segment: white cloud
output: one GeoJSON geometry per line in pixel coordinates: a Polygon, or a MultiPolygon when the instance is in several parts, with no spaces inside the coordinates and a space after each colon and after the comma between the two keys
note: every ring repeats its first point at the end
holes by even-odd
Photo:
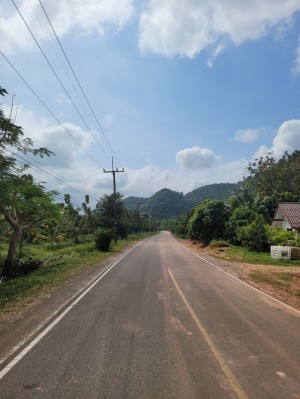
{"type": "Polygon", "coordinates": [[[296,75],[299,75],[300,73],[300,39],[299,37],[299,42],[297,50],[296,48],[295,56],[294,65],[292,69],[292,73],[296,75]]]}
{"type": "MultiPolygon", "coordinates": [[[[45,181],[47,189],[55,189],[62,195],[69,192],[75,205],[80,206],[84,199],[84,194],[89,194],[91,206],[94,207],[97,199],[101,198],[104,194],[111,194],[113,190],[112,174],[104,174],[101,168],[87,156],[82,150],[69,136],[62,127],[51,123],[48,119],[38,117],[32,112],[20,107],[17,121],[24,129],[25,136],[32,138],[36,147],[45,146],[57,153],[55,157],[40,159],[36,158],[42,165],[47,166],[46,170],[42,168],[33,161],[29,160],[36,169],[31,170],[37,181],[45,181]],[[37,169],[44,170],[46,175],[39,173],[37,169]],[[73,187],[79,188],[81,193],[73,187]]],[[[193,147],[177,152],[177,163],[189,169],[175,167],[167,169],[161,168],[151,163],[136,169],[125,167],[125,173],[118,174],[116,182],[117,190],[125,196],[138,196],[149,197],[162,188],[169,188],[173,190],[186,193],[205,184],[228,182],[235,182],[242,179],[247,161],[239,160],[225,164],[216,161],[220,159],[211,150],[198,147],[193,147]]],[[[64,123],[67,128],[88,152],[92,151],[93,139],[90,134],[78,126],[70,123],[64,123]]],[[[9,108],[5,107],[6,113],[9,112],[9,108]]],[[[58,197],[58,202],[63,200],[58,197]]]]}
{"type": "Polygon", "coordinates": [[[162,169],[152,164],[147,165],[139,169],[130,169],[125,167],[125,173],[118,176],[117,185],[117,190],[121,192],[125,197],[132,196],[136,196],[149,197],[162,188],[169,188],[175,191],[187,193],[203,185],[215,183],[223,183],[228,182],[233,183],[242,180],[245,173],[248,162],[243,159],[242,159],[223,164],[219,164],[211,168],[208,174],[206,169],[195,170],[195,169],[187,171],[182,169],[162,169]]]}
{"type": "MultiPolygon", "coordinates": [[[[39,118],[32,112],[19,105],[16,123],[23,127],[24,137],[30,137],[34,143],[34,147],[45,147],[54,152],[56,155],[49,158],[45,157],[43,164],[55,166],[56,168],[67,167],[78,157],[86,156],[85,150],[86,152],[93,143],[93,138],[91,133],[72,123],[62,123],[62,125],[55,124],[51,124],[49,120],[45,118],[39,118]]],[[[8,115],[8,107],[5,107],[6,111],[8,115]]]]}
{"type": "MultiPolygon", "coordinates": [[[[134,12],[132,0],[86,0],[83,2],[76,0],[44,0],[43,5],[59,37],[68,34],[75,29],[79,29],[84,34],[88,35],[94,33],[100,35],[104,34],[108,26],[113,26],[117,31],[122,29],[132,16],[134,12]]],[[[0,7],[0,27],[1,47],[4,52],[12,52],[19,48],[29,48],[35,46],[34,42],[17,11],[10,3],[9,5],[0,7]]],[[[31,7],[29,2],[23,0],[18,7],[21,13],[38,40],[46,37],[45,30],[41,26],[48,26],[46,19],[37,0],[31,0],[31,7]],[[38,15],[38,21],[35,15],[38,15]]],[[[52,31],[50,26],[47,34],[52,31]]]]}
{"type": "Polygon", "coordinates": [[[283,123],[279,128],[277,133],[273,140],[271,148],[266,147],[268,146],[261,145],[254,155],[253,159],[261,157],[264,157],[267,153],[272,152],[275,158],[278,159],[287,151],[287,152],[291,153],[296,150],[300,150],[300,120],[288,120],[283,123]]]}
{"type": "Polygon", "coordinates": [[[214,57],[229,43],[237,45],[249,40],[256,40],[266,35],[275,28],[282,31],[282,24],[287,25],[296,11],[300,10],[299,0],[250,0],[246,1],[224,0],[212,0],[208,2],[200,2],[196,0],[150,0],[148,6],[143,12],[140,18],[139,35],[139,46],[142,51],[149,51],[170,57],[178,55],[184,57],[192,58],[204,50],[208,50],[211,55],[208,62],[211,67],[214,57]]]}
{"type": "Polygon", "coordinates": [[[166,170],[162,170],[153,164],[149,164],[139,169],[131,169],[125,167],[125,173],[120,176],[118,184],[120,192],[121,192],[126,196],[141,196],[145,197],[150,196],[160,189],[167,187],[172,183],[173,179],[172,172],[166,170]]]}
{"type": "Polygon", "coordinates": [[[275,136],[271,150],[276,158],[279,158],[286,150],[290,153],[294,151],[300,149],[300,120],[290,120],[284,122],[280,127],[276,136],[275,136]]]}
{"type": "Polygon", "coordinates": [[[259,136],[260,129],[245,129],[243,130],[238,130],[236,133],[235,137],[235,141],[243,142],[245,143],[249,143],[255,141],[259,136]]]}
{"type": "Polygon", "coordinates": [[[178,164],[187,169],[197,169],[208,168],[219,159],[213,152],[212,150],[205,148],[201,148],[197,146],[192,147],[184,149],[176,153],[176,160],[178,164]]]}

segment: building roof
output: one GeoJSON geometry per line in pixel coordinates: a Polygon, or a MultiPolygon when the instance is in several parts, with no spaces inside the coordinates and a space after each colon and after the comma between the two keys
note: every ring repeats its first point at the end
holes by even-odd
{"type": "Polygon", "coordinates": [[[292,228],[296,229],[300,229],[300,203],[292,202],[287,202],[283,203],[279,203],[276,212],[275,211],[275,215],[279,209],[280,210],[292,228]]]}

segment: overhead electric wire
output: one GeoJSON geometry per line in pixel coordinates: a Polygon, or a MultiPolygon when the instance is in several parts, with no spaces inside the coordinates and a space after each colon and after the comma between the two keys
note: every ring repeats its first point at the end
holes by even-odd
{"type": "Polygon", "coordinates": [[[88,109],[86,103],[84,102],[77,89],[73,81],[69,72],[66,68],[60,56],[52,42],[50,33],[45,29],[42,23],[30,1],[31,0],[26,0],[29,5],[35,17],[44,33],[45,36],[48,40],[52,48],[52,49],[56,56],[68,79],[80,101],[83,106],[87,111],[88,109]]]}
{"type": "MultiPolygon", "coordinates": [[[[36,170],[40,173],[58,182],[67,186],[71,189],[76,191],[84,195],[87,195],[87,193],[83,191],[73,183],[72,183],[58,175],[57,173],[45,166],[40,162],[27,154],[24,156],[26,157],[38,164],[42,166],[43,169],[39,168],[35,169],[36,170]]],[[[30,162],[29,161],[28,163],[26,158],[24,159],[20,154],[14,153],[13,154],[13,155],[26,162],[32,167],[35,168],[30,162]]],[[[89,197],[97,201],[97,198],[89,194],[89,197]]]]}
{"type": "Polygon", "coordinates": [[[45,103],[32,88],[18,71],[1,50],[0,51],[0,52],[3,57],[17,74],[29,89],[41,103],[47,110],[51,115],[66,132],[89,157],[90,158],[102,169],[103,169],[103,165],[102,167],[98,162],[80,143],[68,130],[58,119],[45,103]]]}
{"type": "MultiPolygon", "coordinates": [[[[41,47],[32,31],[23,16],[19,9],[14,0],[11,0],[24,23],[31,35],[46,61],[48,65],[52,71],[68,98],[71,102],[79,116],[88,130],[94,138],[96,142],[97,141],[95,136],[94,134],[88,125],[81,113],[69,94],[61,80],[55,71],[53,67],[45,53],[41,47]]],[[[110,159],[108,155],[105,151],[104,149],[99,142],[96,143],[98,143],[102,151],[107,158],[110,159]]]]}
{"type": "MultiPolygon", "coordinates": [[[[27,165],[33,170],[53,180],[55,180],[60,183],[66,184],[64,181],[59,179],[52,176],[48,173],[43,171],[39,168],[37,168],[33,165],[31,163],[27,162],[26,158],[24,158],[20,155],[10,150],[9,151],[13,156],[17,158],[20,163],[25,166],[27,166],[27,165]]],[[[82,194],[87,195],[87,194],[79,189],[70,187],[71,189],[79,191],[82,194]]],[[[55,190],[50,190],[46,188],[44,189],[48,191],[48,192],[57,191],[55,190]]],[[[58,196],[64,199],[60,194],[60,193],[54,195],[57,196],[58,196]]],[[[79,205],[73,202],[76,206],[80,207],[79,205]]],[[[96,199],[94,197],[90,196],[90,198],[96,199]]],[[[67,183],[68,186],[72,186],[71,185],[67,183]]]]}
{"type": "Polygon", "coordinates": [[[69,66],[78,85],[87,103],[89,108],[92,113],[101,132],[114,156],[119,163],[119,164],[122,168],[122,165],[114,151],[109,141],[106,136],[102,127],[96,115],[95,114],[93,109],[84,91],[74,70],[64,49],[59,38],[58,37],[54,28],[46,11],[44,6],[43,5],[41,0],[39,0],[39,2],[42,8],[50,26],[57,41],[60,47],[69,66]]]}

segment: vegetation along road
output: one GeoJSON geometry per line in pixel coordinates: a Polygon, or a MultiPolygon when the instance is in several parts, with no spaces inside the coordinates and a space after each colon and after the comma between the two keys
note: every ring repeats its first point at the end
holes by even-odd
{"type": "Polygon", "coordinates": [[[47,326],[3,363],[0,373],[0,397],[4,399],[13,398],[90,398],[148,398],[223,398],[271,398],[275,399],[300,398],[300,313],[263,294],[221,270],[208,255],[199,256],[181,245],[166,231],[141,242],[103,272],[86,291],[76,298],[50,320],[47,326]]]}

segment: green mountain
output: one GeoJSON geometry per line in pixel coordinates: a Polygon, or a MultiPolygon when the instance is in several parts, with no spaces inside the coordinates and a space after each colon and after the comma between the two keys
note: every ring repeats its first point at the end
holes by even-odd
{"type": "Polygon", "coordinates": [[[162,219],[169,219],[178,217],[181,214],[186,212],[200,202],[206,199],[225,200],[237,192],[240,183],[220,183],[218,184],[213,184],[200,187],[187,194],[176,192],[166,188],[159,191],[149,198],[137,197],[129,197],[124,199],[124,205],[129,210],[138,210],[143,213],[148,213],[152,216],[162,219]]]}

